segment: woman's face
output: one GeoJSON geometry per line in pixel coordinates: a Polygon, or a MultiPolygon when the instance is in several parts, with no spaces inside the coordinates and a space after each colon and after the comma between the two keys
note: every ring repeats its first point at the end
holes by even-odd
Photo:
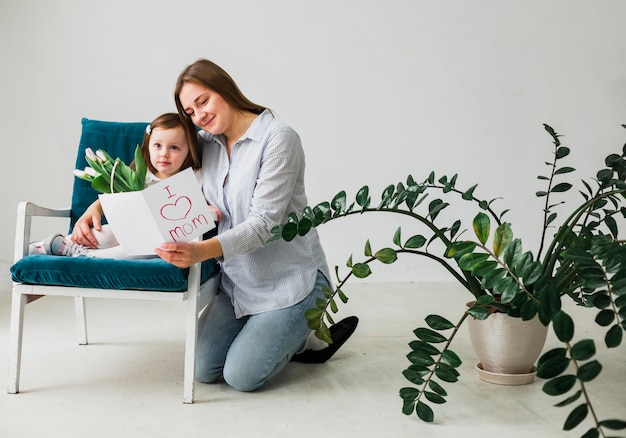
{"type": "Polygon", "coordinates": [[[155,176],[161,179],[167,178],[177,173],[181,168],[190,151],[186,138],[185,133],[182,127],[175,127],[177,128],[165,129],[154,128],[151,132],[148,146],[149,150],[150,160],[157,172],[155,176]]]}
{"type": "Polygon", "coordinates": [[[233,126],[233,122],[235,117],[235,113],[230,105],[218,94],[212,90],[202,85],[191,82],[187,82],[182,87],[179,96],[180,101],[184,111],[191,119],[194,124],[201,129],[215,135],[224,134],[227,138],[229,131],[233,126]]]}

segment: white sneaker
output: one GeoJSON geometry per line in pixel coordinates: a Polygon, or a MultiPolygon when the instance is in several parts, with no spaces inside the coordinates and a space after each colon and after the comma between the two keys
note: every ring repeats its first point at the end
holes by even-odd
{"type": "Polygon", "coordinates": [[[80,256],[90,256],[89,248],[75,243],[62,234],[53,234],[43,241],[46,254],[62,256],[69,256],[73,257],[80,256]]]}
{"type": "Polygon", "coordinates": [[[36,242],[32,242],[29,244],[29,248],[28,255],[39,254],[46,254],[46,251],[44,247],[45,241],[40,241],[36,242]]]}

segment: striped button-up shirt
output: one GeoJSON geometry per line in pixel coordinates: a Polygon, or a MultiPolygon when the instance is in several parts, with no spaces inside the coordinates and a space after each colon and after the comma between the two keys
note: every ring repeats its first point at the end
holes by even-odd
{"type": "Polygon", "coordinates": [[[315,228],[305,236],[299,236],[289,243],[281,240],[266,243],[274,226],[285,223],[290,212],[301,212],[307,204],[304,183],[305,158],[299,136],[293,129],[277,120],[268,109],[255,119],[246,132],[232,148],[230,159],[227,154],[223,136],[214,136],[204,131],[200,132],[203,156],[202,163],[202,185],[204,194],[208,202],[222,211],[222,219],[218,226],[218,238],[223,251],[222,264],[222,288],[231,298],[237,317],[288,307],[299,302],[313,290],[318,269],[330,280],[327,262],[315,228]]]}

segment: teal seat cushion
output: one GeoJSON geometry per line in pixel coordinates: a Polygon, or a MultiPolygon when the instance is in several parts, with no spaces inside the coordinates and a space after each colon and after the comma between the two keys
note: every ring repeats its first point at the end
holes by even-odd
{"type": "MultiPolygon", "coordinates": [[[[46,255],[32,255],[24,257],[11,266],[10,270],[13,281],[21,283],[41,285],[70,286],[88,288],[111,289],[136,289],[158,291],[187,291],[187,285],[188,269],[180,269],[159,258],[132,260],[102,259],[83,257],[69,257],[46,255]]],[[[219,270],[216,260],[211,259],[203,262],[202,267],[201,282],[203,283],[219,270]]]]}

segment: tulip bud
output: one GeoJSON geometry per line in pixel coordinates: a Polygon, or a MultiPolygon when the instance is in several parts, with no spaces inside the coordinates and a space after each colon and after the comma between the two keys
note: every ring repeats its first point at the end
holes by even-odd
{"type": "Polygon", "coordinates": [[[97,158],[102,162],[106,162],[107,161],[107,157],[105,155],[102,150],[98,150],[96,153],[97,158]]]}
{"type": "Polygon", "coordinates": [[[86,148],[85,152],[87,157],[93,161],[95,161],[98,159],[96,155],[91,148],[86,148]]]}
{"type": "Polygon", "coordinates": [[[83,172],[87,175],[95,178],[96,177],[99,175],[97,171],[90,167],[86,167],[83,172]]]}

